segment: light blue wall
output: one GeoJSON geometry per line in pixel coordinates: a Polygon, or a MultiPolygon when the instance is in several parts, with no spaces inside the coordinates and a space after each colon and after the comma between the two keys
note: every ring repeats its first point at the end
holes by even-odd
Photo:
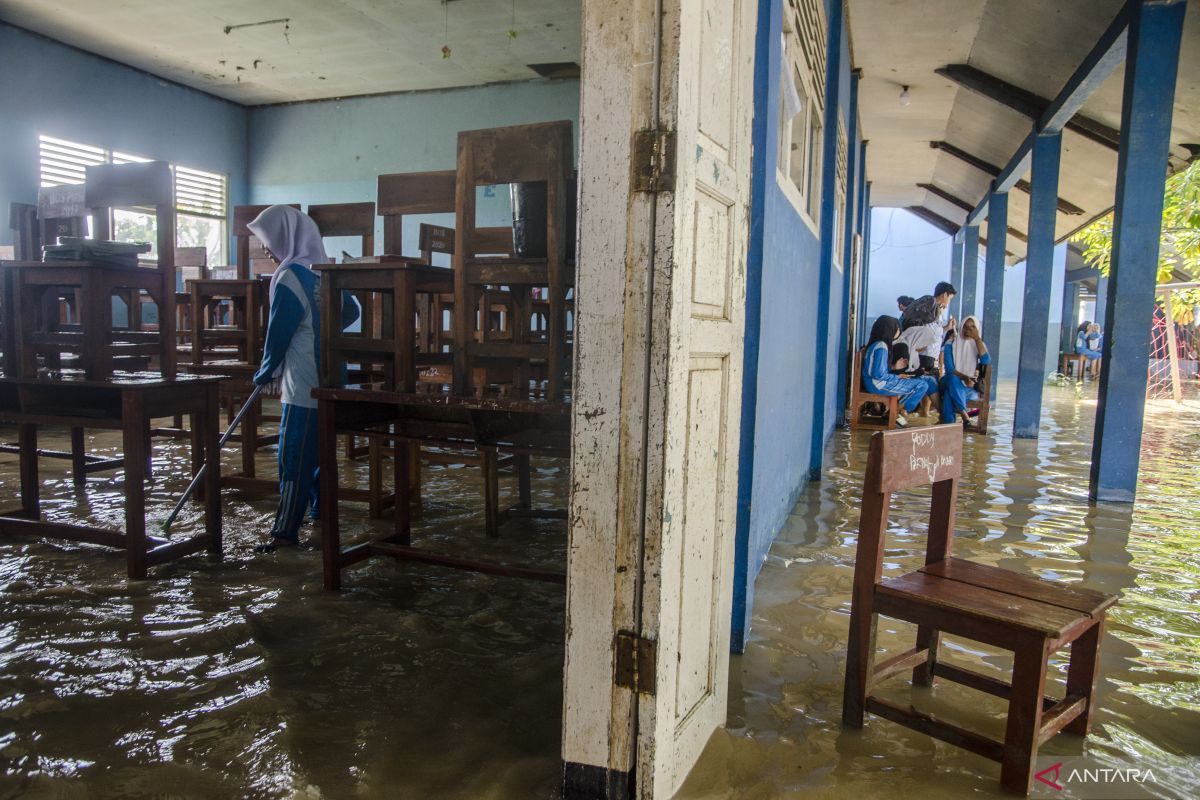
{"type": "MultiPolygon", "coordinates": [[[[376,201],[378,175],[388,173],[454,169],[456,165],[456,138],[458,131],[566,119],[572,120],[578,141],[579,81],[572,80],[527,82],[450,90],[405,93],[339,100],[261,107],[250,110],[250,203],[297,202],[302,204],[376,201]]],[[[482,198],[478,216],[483,225],[512,224],[505,192],[499,191],[494,197],[482,198]]],[[[435,217],[405,219],[403,237],[407,254],[414,254],[420,221],[439,221],[435,217]]],[[[357,256],[357,245],[330,238],[325,246],[332,256],[344,249],[357,256]]],[[[382,218],[377,220],[376,249],[382,252],[382,218]]],[[[446,215],[439,223],[453,226],[453,219],[446,215]]]]}
{"type": "MultiPolygon", "coordinates": [[[[743,649],[750,625],[755,581],[768,550],[807,481],[813,423],[815,348],[822,337],[831,346],[826,387],[826,436],[836,420],[837,368],[841,318],[842,273],[833,271],[827,328],[818,332],[817,290],[820,253],[815,220],[810,224],[801,217],[777,183],[782,11],[780,0],[761,0],[756,52],[753,201],[747,276],[759,286],[748,286],[747,297],[758,299],[757,330],[752,326],[747,329],[748,355],[757,347],[757,360],[746,364],[747,379],[752,381],[744,396],[755,398],[752,417],[743,412],[743,437],[752,426],[753,448],[745,441],[740,463],[732,647],[736,651],[743,649]]],[[[842,103],[848,94],[848,49],[843,39],[842,103]]],[[[839,229],[831,246],[841,247],[843,239],[839,229]]],[[[754,309],[747,309],[748,320],[755,316],[754,309]]]]}
{"type": "MultiPolygon", "coordinates": [[[[904,293],[914,297],[930,293],[938,281],[949,280],[952,237],[904,209],[875,207],[872,211],[871,242],[871,267],[867,298],[868,327],[881,314],[897,316],[896,297],[904,293]]],[[[1000,377],[1015,378],[1022,314],[1025,264],[1020,262],[1005,269],[1003,319],[998,367],[1000,377]]],[[[1045,367],[1047,372],[1057,369],[1063,285],[1066,267],[1067,245],[1061,244],[1055,248],[1050,317],[1047,333],[1049,343],[1045,367]]],[[[983,259],[985,249],[981,247],[978,280],[978,309],[982,309],[985,274],[983,259]]]]}
{"type": "Polygon", "coordinates": [[[39,182],[39,133],[228,175],[231,205],[245,202],[247,109],[8,25],[0,24],[0,209],[0,244],[10,244],[13,238],[6,221],[9,202],[36,203],[39,182]]]}

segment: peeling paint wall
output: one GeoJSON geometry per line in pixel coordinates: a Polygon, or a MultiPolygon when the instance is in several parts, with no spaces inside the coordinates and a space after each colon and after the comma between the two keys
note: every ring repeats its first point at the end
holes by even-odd
{"type": "MultiPolygon", "coordinates": [[[[573,122],[578,142],[579,82],[575,80],[538,81],[449,90],[416,92],[253,108],[250,113],[249,175],[251,202],[331,203],[376,201],[378,174],[455,169],[458,131],[567,119],[573,122]]],[[[497,191],[493,197],[480,197],[480,219],[484,225],[512,224],[506,193],[497,191]]],[[[419,223],[433,218],[405,220],[403,237],[408,254],[415,254],[419,223]]],[[[342,247],[357,256],[357,244],[331,239],[326,242],[327,251],[336,256],[342,247]]],[[[377,219],[376,249],[382,251],[382,218],[377,219]]],[[[454,225],[450,214],[437,224],[454,225]]]]}
{"type": "Polygon", "coordinates": [[[5,217],[0,229],[0,244],[12,244],[12,234],[6,222],[9,202],[35,203],[40,182],[38,135],[43,134],[228,175],[231,206],[246,201],[246,137],[247,109],[8,25],[0,24],[0,213],[5,217]]]}

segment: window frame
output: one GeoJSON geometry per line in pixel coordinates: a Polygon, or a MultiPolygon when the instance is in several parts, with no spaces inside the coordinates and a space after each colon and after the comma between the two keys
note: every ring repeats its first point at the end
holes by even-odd
{"type": "Polygon", "coordinates": [[[820,178],[823,156],[823,135],[825,124],[823,89],[824,76],[816,75],[825,60],[824,48],[813,38],[824,29],[824,8],[820,0],[782,0],[784,15],[781,50],[780,123],[776,182],[796,212],[815,235],[819,236],[818,221],[822,186],[820,178]],[[801,102],[801,108],[795,115],[787,116],[787,79],[792,82],[801,102]],[[797,144],[796,125],[800,125],[804,133],[798,145],[803,152],[800,175],[794,176],[792,155],[797,144]]]}

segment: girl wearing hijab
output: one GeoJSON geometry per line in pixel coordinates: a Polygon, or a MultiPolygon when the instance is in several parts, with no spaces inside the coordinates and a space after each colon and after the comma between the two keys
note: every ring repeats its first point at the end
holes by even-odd
{"type": "MultiPolygon", "coordinates": [[[[328,262],[317,225],[309,216],[288,205],[272,205],[247,226],[279,264],[271,278],[269,319],[262,362],[252,381],[259,386],[278,383],[282,408],[278,455],[279,465],[280,501],[271,534],[272,542],[259,548],[269,552],[278,545],[296,545],[305,510],[311,505],[314,519],[318,513],[316,485],[318,460],[317,403],[310,391],[319,386],[320,334],[319,276],[311,268],[312,264],[328,262]]],[[[357,319],[357,305],[343,301],[343,328],[357,319]]]]}
{"type": "MultiPolygon", "coordinates": [[[[873,326],[863,359],[861,379],[865,390],[869,393],[899,397],[904,412],[913,412],[929,390],[926,383],[920,379],[907,378],[891,373],[892,359],[890,353],[891,344],[900,334],[900,323],[896,318],[884,315],[878,318],[873,326]]],[[[908,424],[903,416],[899,416],[896,423],[903,426],[908,424]]]]}
{"type": "Polygon", "coordinates": [[[942,423],[948,423],[960,415],[964,424],[968,424],[967,403],[980,397],[977,386],[979,367],[990,363],[990,356],[982,340],[978,322],[974,316],[968,316],[960,324],[957,332],[952,341],[945,343],[943,350],[943,360],[945,372],[940,384],[941,408],[942,423]]]}

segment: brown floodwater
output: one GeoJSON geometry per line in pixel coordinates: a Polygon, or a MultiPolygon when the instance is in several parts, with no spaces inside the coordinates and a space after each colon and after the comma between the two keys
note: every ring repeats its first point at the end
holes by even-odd
{"type": "MultiPolygon", "coordinates": [[[[218,563],[194,556],[158,569],[150,581],[127,584],[121,554],[47,539],[0,541],[0,797],[550,798],[558,787],[564,595],[560,587],[377,559],[347,572],[342,593],[323,592],[317,551],[254,555],[274,516],[273,500],[225,492],[226,557],[218,563]]],[[[1200,797],[1200,609],[1196,606],[1200,558],[1200,408],[1159,404],[1148,413],[1138,505],[1090,507],[1085,498],[1094,399],[1048,387],[1044,436],[1037,442],[1010,440],[1011,385],[1002,391],[993,436],[969,438],[955,552],[983,562],[1122,594],[1103,645],[1103,678],[1094,733],[1087,743],[1060,737],[1042,752],[1089,755],[1109,764],[1153,766],[1165,797],[1200,797]]],[[[731,661],[729,728],[716,734],[679,796],[687,798],[998,796],[996,764],[874,718],[862,733],[842,731],[839,720],[850,584],[867,433],[838,432],[829,447],[825,480],[809,487],[774,545],[758,581],[754,625],[747,653],[731,661]]],[[[544,568],[563,564],[566,534],[562,521],[513,521],[494,542],[483,537],[479,472],[473,467],[431,466],[426,469],[426,508],[413,533],[416,544],[544,568]]],[[[74,492],[66,462],[42,460],[43,508],[51,517],[121,526],[121,482],[111,473],[91,477],[85,495],[74,492]]],[[[1000,700],[941,684],[918,703],[999,735],[1004,709],[1000,700]]],[[[900,498],[893,509],[886,570],[895,575],[921,562],[923,497],[900,498]]],[[[188,463],[181,443],[158,443],[149,521],[156,528],[185,484],[188,463]]],[[[535,461],[534,490],[538,504],[562,506],[567,488],[565,461],[535,461]]],[[[1012,664],[1006,654],[951,638],[947,651],[960,663],[1000,675],[1012,664]]],[[[342,504],[349,539],[390,525],[365,520],[365,505],[342,504]]],[[[0,507],[11,506],[17,483],[15,456],[0,456],[0,507]]],[[[881,647],[902,648],[911,636],[903,625],[885,621],[880,627],[881,647]]],[[[118,439],[102,434],[89,442],[94,452],[117,453],[118,439]]],[[[199,511],[189,507],[176,530],[199,530],[199,511]]],[[[890,689],[897,700],[913,694],[901,678],[890,689]]],[[[365,484],[363,462],[346,472],[365,484]]],[[[1051,678],[1062,684],[1063,663],[1055,661],[1051,678]]],[[[502,472],[504,493],[516,489],[502,472]]],[[[259,458],[270,475],[271,453],[259,458]]]]}
{"type": "MultiPolygon", "coordinates": [[[[1200,798],[1200,404],[1151,403],[1146,415],[1137,505],[1088,505],[1087,480],[1095,406],[1095,389],[1089,384],[1079,399],[1071,388],[1047,386],[1041,438],[1036,441],[1011,439],[1012,385],[1002,385],[990,437],[967,435],[956,525],[955,553],[976,561],[1121,595],[1110,614],[1101,652],[1103,677],[1091,737],[1060,736],[1041,748],[1041,755],[1087,756],[1092,766],[1151,769],[1158,783],[1150,793],[1169,798],[1200,798]]],[[[827,451],[824,480],[809,486],[769,553],[757,583],[752,633],[745,655],[732,661],[728,727],[714,736],[679,798],[948,798],[1000,796],[998,764],[870,715],[863,732],[842,730],[840,716],[858,510],[869,432],[837,432],[827,451]]],[[[942,681],[930,692],[897,677],[880,687],[881,694],[1003,739],[1005,701],[942,681]]],[[[885,576],[898,576],[922,564],[929,490],[895,497],[885,555],[885,576]]],[[[942,653],[954,662],[1007,680],[1011,654],[947,636],[942,653]]],[[[878,645],[893,654],[913,645],[913,627],[881,617],[878,645]]],[[[1066,665],[1061,653],[1052,663],[1047,692],[1062,696],[1066,665]]]]}

